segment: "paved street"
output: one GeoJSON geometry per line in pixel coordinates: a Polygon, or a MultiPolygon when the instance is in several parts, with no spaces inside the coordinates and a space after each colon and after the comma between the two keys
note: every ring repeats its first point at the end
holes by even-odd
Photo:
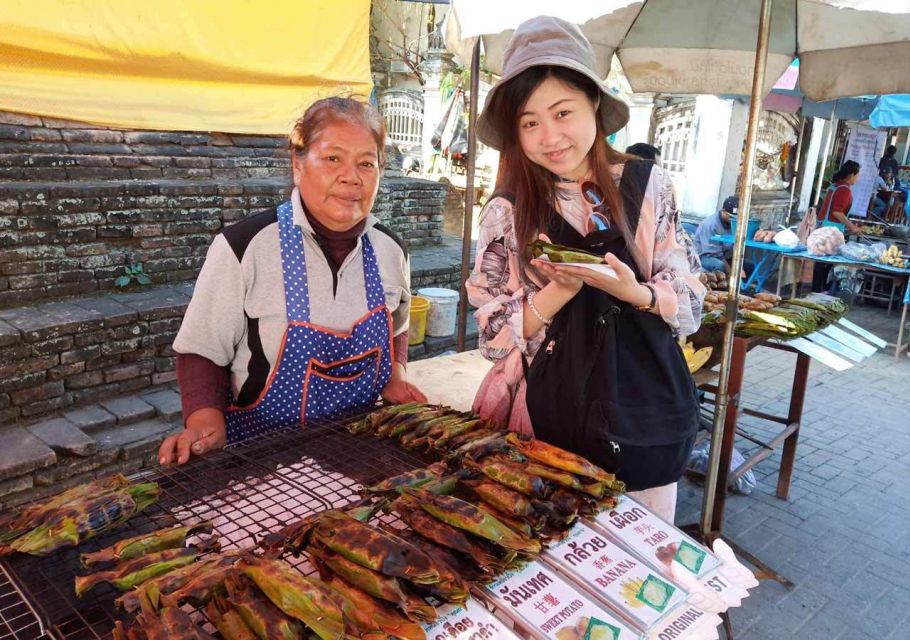
{"type": "MultiPolygon", "coordinates": [[[[910,638],[910,507],[907,496],[910,473],[910,359],[904,354],[896,364],[892,348],[841,374],[813,362],[789,502],[775,497],[779,451],[756,467],[757,488],[748,496],[732,494],[727,504],[724,533],[797,585],[791,592],[773,581],[764,581],[732,616],[736,640],[869,638],[877,640],[910,638]]],[[[786,416],[795,355],[758,348],[748,355],[743,405],[786,416]]],[[[847,317],[889,341],[896,339],[899,313],[859,306],[847,317]]],[[[701,487],[687,482],[680,486],[679,523],[696,522],[701,506],[701,487]]],[[[767,435],[758,421],[744,416],[740,423],[754,435],[767,435]]],[[[756,447],[740,437],[736,445],[746,453],[756,447]]]]}

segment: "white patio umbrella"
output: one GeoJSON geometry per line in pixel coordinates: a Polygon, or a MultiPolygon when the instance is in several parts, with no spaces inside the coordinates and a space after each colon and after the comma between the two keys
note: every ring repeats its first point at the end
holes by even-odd
{"type": "MultiPolygon", "coordinates": [[[[522,21],[537,15],[552,15],[580,24],[599,56],[602,76],[606,77],[615,51],[635,92],[751,95],[749,119],[740,191],[741,203],[729,283],[730,300],[725,330],[710,458],[706,480],[701,523],[702,535],[711,536],[720,457],[720,444],[728,401],[728,380],[751,195],[757,133],[762,99],[795,57],[800,57],[801,91],[815,101],[869,94],[910,93],[910,0],[613,0],[498,0],[453,0],[447,30],[447,47],[472,62],[472,83],[469,131],[468,193],[472,193],[476,139],[475,124],[480,37],[483,41],[487,68],[496,73],[502,66],[502,53],[512,32],[522,21]]],[[[462,262],[462,281],[467,277],[471,237],[472,202],[466,201],[462,262]]],[[[463,349],[467,304],[463,293],[459,321],[459,349],[463,349]]]]}

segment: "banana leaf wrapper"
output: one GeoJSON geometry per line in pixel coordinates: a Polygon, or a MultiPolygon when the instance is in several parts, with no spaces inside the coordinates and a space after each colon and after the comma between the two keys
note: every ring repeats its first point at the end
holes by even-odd
{"type": "Polygon", "coordinates": [[[440,408],[439,409],[427,410],[416,413],[401,414],[391,421],[388,428],[385,432],[387,437],[392,438],[399,439],[407,433],[420,425],[423,421],[433,419],[454,413],[451,409],[440,408]]]}
{"type": "Polygon", "coordinates": [[[124,561],[112,569],[98,572],[85,576],[76,576],[75,581],[75,594],[79,597],[95,586],[107,581],[121,591],[126,591],[147,581],[194,562],[201,553],[218,550],[221,544],[216,536],[202,543],[175,549],[167,549],[124,561]]]}
{"type": "Polygon", "coordinates": [[[440,435],[433,440],[432,447],[438,450],[446,450],[450,441],[459,436],[483,428],[485,421],[479,419],[471,420],[455,425],[451,425],[442,431],[440,435]]]}
{"type": "MultiPolygon", "coordinates": [[[[454,569],[442,553],[435,553],[441,549],[432,543],[416,544],[413,539],[421,537],[403,528],[402,530],[396,530],[401,537],[419,549],[431,558],[440,575],[440,581],[432,585],[410,585],[420,594],[434,597],[442,601],[458,604],[464,604],[469,594],[469,587],[467,583],[454,569]]],[[[391,525],[380,525],[387,530],[392,531],[391,525]]]]}
{"type": "Polygon", "coordinates": [[[209,619],[216,627],[224,640],[258,640],[258,636],[253,631],[245,622],[239,612],[222,597],[218,596],[211,601],[206,607],[206,613],[209,619]]]}
{"type": "Polygon", "coordinates": [[[449,455],[460,449],[462,447],[473,442],[499,434],[501,433],[488,427],[484,427],[479,429],[473,430],[455,437],[450,440],[444,449],[445,454],[445,459],[449,459],[449,455]]]}
{"type": "Polygon", "coordinates": [[[429,440],[428,435],[436,428],[443,428],[449,424],[456,424],[462,422],[465,418],[470,417],[470,413],[466,414],[456,413],[433,418],[425,421],[398,439],[401,445],[407,449],[417,448],[420,444],[424,444],[429,440]]]}
{"type": "Polygon", "coordinates": [[[93,498],[86,497],[59,508],[41,525],[14,540],[6,547],[0,548],[0,556],[16,551],[36,555],[46,555],[60,549],[77,545],[102,533],[112,530],[157,501],[160,491],[158,483],[145,483],[131,486],[93,498]]]}
{"type": "Polygon", "coordinates": [[[469,441],[455,449],[453,449],[445,455],[445,459],[449,461],[454,460],[461,460],[466,458],[474,460],[479,460],[489,455],[500,452],[506,451],[512,447],[506,442],[504,434],[500,433],[494,433],[473,441],[469,441]]]}
{"type": "Polygon", "coordinates": [[[398,413],[419,411],[422,407],[427,406],[416,403],[406,403],[399,405],[392,405],[384,407],[370,413],[361,420],[349,426],[349,430],[353,433],[372,433],[382,425],[385,421],[389,420],[398,413]]]}
{"type": "Polygon", "coordinates": [[[480,480],[467,480],[463,481],[480,499],[488,503],[498,510],[511,516],[526,516],[534,513],[530,500],[525,496],[497,482],[486,479],[480,480]]]}
{"type": "Polygon", "coordinates": [[[188,640],[214,640],[213,636],[196,626],[188,614],[179,608],[169,607],[158,609],[158,603],[155,594],[144,589],[140,589],[140,602],[142,612],[137,616],[132,629],[128,630],[126,634],[128,638],[143,638],[147,640],[166,640],[177,638],[188,640]]]}
{"type": "Polygon", "coordinates": [[[421,508],[431,515],[445,523],[490,541],[502,547],[524,554],[538,554],[541,549],[539,541],[525,538],[493,517],[467,502],[453,496],[435,495],[425,491],[406,489],[405,491],[416,498],[421,508]]]}
{"type": "Polygon", "coordinates": [[[429,622],[436,621],[436,610],[424,600],[409,592],[398,578],[383,575],[353,562],[329,549],[314,544],[308,547],[308,551],[323,580],[335,575],[368,594],[397,606],[409,620],[429,622]]]}
{"type": "Polygon", "coordinates": [[[197,607],[203,607],[217,595],[222,595],[226,594],[225,580],[234,570],[236,562],[230,565],[215,565],[208,570],[193,576],[186,584],[170,593],[161,595],[160,599],[162,604],[169,607],[179,607],[188,602],[197,607]]]}
{"type": "Polygon", "coordinates": [[[344,618],[352,623],[359,637],[364,637],[368,634],[378,632],[396,640],[426,640],[425,629],[419,624],[411,621],[390,606],[359,589],[337,576],[331,576],[325,582],[328,587],[337,593],[341,599],[344,618]]]}
{"type": "Polygon", "coordinates": [[[188,536],[211,533],[214,527],[213,522],[205,521],[191,526],[179,525],[174,527],[132,537],[118,542],[97,552],[81,554],[81,562],[83,566],[87,567],[106,562],[129,560],[147,554],[183,546],[188,536]]]}
{"type": "Polygon", "coordinates": [[[475,506],[511,529],[518,534],[530,539],[534,537],[534,532],[530,524],[526,522],[507,515],[503,513],[491,505],[482,501],[477,501],[475,506]]]}
{"type": "Polygon", "coordinates": [[[532,257],[537,258],[546,255],[552,263],[578,263],[601,264],[605,263],[604,257],[575,248],[557,244],[548,243],[538,239],[531,243],[529,247],[532,257]]]}
{"type": "Polygon", "coordinates": [[[439,545],[410,529],[404,529],[401,536],[419,547],[432,557],[434,561],[444,566],[462,580],[467,588],[469,582],[485,582],[487,578],[474,562],[463,554],[444,546],[439,545]]]}
{"type": "Polygon", "coordinates": [[[306,577],[283,561],[249,556],[241,559],[235,567],[241,571],[280,609],[286,614],[300,621],[323,640],[338,640],[344,638],[345,632],[343,612],[334,599],[330,590],[319,582],[306,577]]]}
{"type": "Polygon", "coordinates": [[[617,491],[624,491],[624,485],[617,482],[614,474],[609,473],[580,456],[536,439],[523,439],[515,433],[511,433],[506,436],[507,442],[528,458],[548,466],[589,478],[602,483],[612,490],[617,491]]]}
{"type": "Polygon", "coordinates": [[[482,540],[472,538],[469,533],[438,520],[422,509],[412,497],[404,496],[394,503],[395,512],[411,529],[437,545],[462,553],[473,562],[478,569],[486,574],[490,575],[500,572],[514,557],[515,553],[511,552],[501,559],[483,544],[482,540]]]}
{"type": "Polygon", "coordinates": [[[558,511],[550,501],[534,500],[532,502],[536,513],[546,518],[548,524],[553,527],[560,530],[566,530],[571,527],[577,519],[577,514],[563,514],[558,511]]]}
{"type": "Polygon", "coordinates": [[[478,462],[467,460],[463,461],[466,467],[477,470],[489,479],[527,496],[538,498],[546,498],[551,494],[553,489],[552,485],[539,476],[534,476],[528,473],[521,467],[505,460],[492,457],[487,457],[478,462]]]}
{"type": "Polygon", "coordinates": [[[277,532],[269,533],[260,540],[259,545],[270,555],[275,556],[286,550],[295,555],[299,555],[300,551],[308,545],[311,534],[321,518],[327,514],[341,511],[362,522],[367,522],[380,510],[387,504],[385,500],[370,502],[370,497],[360,503],[340,509],[323,512],[316,512],[287,525],[277,532]]]}
{"type": "Polygon", "coordinates": [[[303,637],[304,625],[299,621],[287,615],[267,598],[264,594],[260,593],[246,577],[241,575],[233,575],[225,582],[228,594],[228,604],[235,610],[244,626],[252,632],[259,640],[294,640],[303,637]]]}
{"type": "Polygon", "coordinates": [[[10,514],[0,525],[0,545],[11,541],[32,529],[42,524],[60,508],[65,507],[71,503],[90,498],[128,487],[130,483],[126,477],[121,474],[116,474],[73,487],[44,501],[27,506],[20,514],[10,514]]]}
{"type": "Polygon", "coordinates": [[[326,512],[320,519],[312,535],[315,540],[352,561],[388,576],[403,578],[418,584],[432,584],[438,582],[440,577],[430,558],[418,549],[393,534],[359,521],[343,513],[326,512]]]}
{"type": "Polygon", "coordinates": [[[379,493],[396,492],[404,487],[420,487],[434,480],[438,480],[446,470],[445,464],[441,462],[436,462],[425,468],[413,470],[387,479],[366,489],[370,493],[379,493]]]}
{"type": "MultiPolygon", "coordinates": [[[[147,581],[142,586],[143,590],[152,591],[159,595],[169,595],[181,589],[191,581],[209,572],[231,567],[239,557],[236,553],[230,552],[207,558],[189,565],[175,569],[165,574],[147,581]]],[[[115,600],[115,605],[120,609],[127,612],[133,612],[140,608],[139,593],[140,589],[134,589],[123,594],[115,600]]]]}

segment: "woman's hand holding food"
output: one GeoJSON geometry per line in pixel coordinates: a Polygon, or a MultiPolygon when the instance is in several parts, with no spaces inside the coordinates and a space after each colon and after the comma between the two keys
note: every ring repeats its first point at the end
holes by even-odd
{"type": "Polygon", "coordinates": [[[187,419],[184,431],[166,438],[159,449],[159,462],[161,466],[180,465],[186,463],[192,455],[201,455],[224,447],[226,443],[226,425],[224,415],[220,410],[213,408],[204,408],[196,411],[187,419]]]}
{"type": "Polygon", "coordinates": [[[651,300],[651,293],[650,289],[638,281],[635,274],[627,264],[611,253],[607,253],[604,258],[606,263],[616,274],[615,278],[593,269],[582,267],[559,264],[554,265],[555,270],[565,277],[576,278],[585,284],[602,290],[616,298],[635,306],[647,306],[651,300]]]}

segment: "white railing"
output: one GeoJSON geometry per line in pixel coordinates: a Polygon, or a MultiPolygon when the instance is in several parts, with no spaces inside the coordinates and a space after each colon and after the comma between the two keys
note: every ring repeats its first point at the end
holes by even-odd
{"type": "Polygon", "coordinates": [[[378,108],[386,124],[388,140],[395,144],[405,146],[420,145],[422,141],[423,117],[423,100],[422,95],[408,90],[400,89],[389,89],[380,94],[378,108]]]}

